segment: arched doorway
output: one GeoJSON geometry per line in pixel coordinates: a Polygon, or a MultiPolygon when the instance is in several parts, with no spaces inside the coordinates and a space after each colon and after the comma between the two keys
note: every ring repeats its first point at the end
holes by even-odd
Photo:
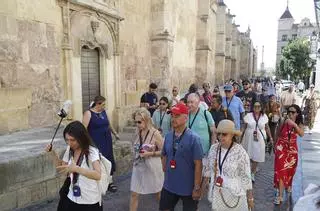
{"type": "Polygon", "coordinates": [[[90,103],[94,98],[96,96],[100,95],[100,72],[99,55],[99,51],[96,49],[90,49],[86,46],[84,46],[81,50],[81,70],[82,92],[82,106],[83,112],[87,110],[88,110],[90,103]]]}

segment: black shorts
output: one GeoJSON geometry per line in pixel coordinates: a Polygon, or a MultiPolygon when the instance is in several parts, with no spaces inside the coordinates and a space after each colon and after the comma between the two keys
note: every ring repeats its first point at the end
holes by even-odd
{"type": "Polygon", "coordinates": [[[180,199],[182,200],[183,206],[183,211],[197,211],[198,205],[198,201],[192,199],[192,196],[181,196],[168,191],[167,190],[163,188],[161,192],[160,207],[159,209],[162,210],[174,210],[175,207],[179,200],[180,199]]]}

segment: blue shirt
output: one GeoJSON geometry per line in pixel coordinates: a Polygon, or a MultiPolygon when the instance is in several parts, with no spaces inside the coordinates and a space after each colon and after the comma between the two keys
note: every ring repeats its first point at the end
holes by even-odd
{"type": "Polygon", "coordinates": [[[231,100],[231,103],[229,100],[228,103],[226,97],[223,97],[222,103],[223,107],[224,107],[230,110],[232,114],[234,120],[235,126],[237,130],[240,130],[240,121],[241,117],[240,114],[245,112],[243,104],[240,98],[234,95],[231,100]]]}
{"type": "Polygon", "coordinates": [[[208,127],[209,125],[210,129],[215,125],[214,121],[210,112],[206,110],[202,107],[200,105],[199,109],[200,109],[197,115],[195,114],[189,114],[189,116],[187,126],[191,126],[190,129],[198,135],[200,136],[202,147],[204,154],[208,153],[211,146],[210,134],[209,133],[208,127]],[[205,111],[206,113],[206,118],[205,115],[205,111]]]}
{"type": "MultiPolygon", "coordinates": [[[[166,135],[162,152],[162,156],[166,156],[166,165],[164,185],[163,187],[170,192],[182,196],[191,196],[194,186],[194,173],[195,169],[194,160],[202,160],[203,156],[202,145],[201,147],[200,137],[193,132],[187,128],[177,146],[177,150],[174,158],[173,155],[173,131],[171,131],[166,135]],[[176,168],[171,170],[170,164],[171,159],[176,161],[176,168]]],[[[175,141],[180,139],[175,137],[175,141]]]]}

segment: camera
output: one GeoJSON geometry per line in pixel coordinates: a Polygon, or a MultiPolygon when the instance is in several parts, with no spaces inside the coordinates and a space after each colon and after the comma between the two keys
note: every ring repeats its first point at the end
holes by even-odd
{"type": "Polygon", "coordinates": [[[168,109],[167,114],[171,114],[172,113],[170,109],[169,111],[168,109]]]}

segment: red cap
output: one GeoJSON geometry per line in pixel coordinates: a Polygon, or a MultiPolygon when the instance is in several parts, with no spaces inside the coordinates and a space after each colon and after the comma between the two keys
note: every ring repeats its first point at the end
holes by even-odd
{"type": "Polygon", "coordinates": [[[181,114],[186,114],[187,116],[188,112],[188,108],[185,104],[181,103],[176,104],[174,107],[173,106],[171,110],[172,114],[178,115],[181,114]]]}

